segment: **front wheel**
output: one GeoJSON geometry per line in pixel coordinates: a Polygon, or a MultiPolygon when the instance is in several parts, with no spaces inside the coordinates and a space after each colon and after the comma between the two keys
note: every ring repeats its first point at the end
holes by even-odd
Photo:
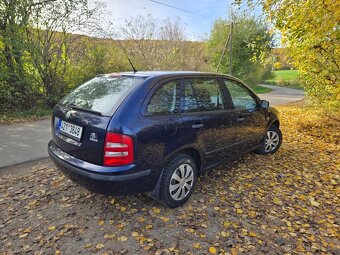
{"type": "Polygon", "coordinates": [[[173,158],[169,161],[164,170],[161,183],[160,189],[161,201],[167,206],[171,208],[175,208],[182,205],[188,200],[192,193],[194,189],[196,183],[197,175],[197,168],[195,163],[193,159],[189,156],[185,154],[178,154],[173,158]]]}
{"type": "Polygon", "coordinates": [[[271,126],[268,130],[266,134],[266,136],[262,145],[261,148],[256,151],[257,153],[262,154],[272,154],[276,152],[280,147],[282,142],[282,134],[281,130],[277,127],[275,126],[271,126]]]}

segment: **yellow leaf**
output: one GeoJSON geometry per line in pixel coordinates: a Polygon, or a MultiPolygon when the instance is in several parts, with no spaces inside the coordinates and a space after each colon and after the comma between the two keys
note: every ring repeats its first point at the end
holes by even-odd
{"type": "Polygon", "coordinates": [[[193,244],[194,248],[199,249],[201,248],[201,244],[199,243],[194,243],[194,246],[193,244]]]}
{"type": "Polygon", "coordinates": [[[217,251],[216,248],[211,246],[210,248],[209,246],[209,252],[212,254],[216,254],[217,251]]]}
{"type": "Polygon", "coordinates": [[[50,226],[49,225],[48,230],[52,231],[56,229],[56,226],[50,226]]]}
{"type": "Polygon", "coordinates": [[[115,199],[114,198],[110,201],[110,205],[111,203],[112,205],[115,203],[115,199]]]}
{"type": "Polygon", "coordinates": [[[96,249],[101,249],[105,247],[106,246],[102,243],[100,243],[96,245],[96,249]]]}
{"type": "Polygon", "coordinates": [[[127,241],[127,237],[123,236],[122,235],[119,239],[119,240],[125,242],[123,241],[127,241]]]}
{"type": "Polygon", "coordinates": [[[104,225],[104,220],[99,220],[98,223],[99,227],[100,226],[104,225]]]}
{"type": "Polygon", "coordinates": [[[229,236],[229,233],[227,233],[223,231],[221,231],[221,236],[225,237],[229,236]]]}
{"type": "Polygon", "coordinates": [[[25,238],[28,234],[29,233],[25,233],[21,235],[19,235],[19,238],[25,238]]]}
{"type": "Polygon", "coordinates": [[[152,209],[154,213],[159,214],[161,211],[159,208],[153,207],[153,209],[152,209]]]}
{"type": "Polygon", "coordinates": [[[29,206],[33,206],[37,204],[38,201],[37,200],[33,200],[28,203],[29,206]]]}
{"type": "Polygon", "coordinates": [[[201,227],[206,228],[207,228],[207,224],[203,223],[202,222],[201,227]]]}
{"type": "Polygon", "coordinates": [[[154,227],[150,224],[148,225],[146,225],[145,228],[148,229],[152,229],[154,227]]]}
{"type": "Polygon", "coordinates": [[[84,244],[84,247],[87,248],[91,248],[92,246],[92,244],[91,243],[88,243],[84,244]]]}
{"type": "Polygon", "coordinates": [[[254,218],[256,216],[256,212],[254,211],[249,211],[248,214],[251,218],[254,218]]]}
{"type": "Polygon", "coordinates": [[[319,207],[320,203],[319,203],[314,200],[314,197],[310,197],[309,199],[310,203],[314,206],[319,207]]]}
{"type": "Polygon", "coordinates": [[[135,237],[137,237],[139,235],[138,232],[132,232],[132,236],[135,237]]]}
{"type": "Polygon", "coordinates": [[[232,248],[231,250],[231,254],[233,255],[237,255],[237,252],[236,248],[232,248]]]}
{"type": "Polygon", "coordinates": [[[145,221],[145,217],[144,219],[141,215],[140,217],[137,217],[137,220],[140,222],[144,222],[145,221]]]}
{"type": "Polygon", "coordinates": [[[115,236],[115,234],[105,234],[104,237],[106,239],[113,239],[115,236]]]}
{"type": "Polygon", "coordinates": [[[252,231],[250,231],[249,234],[250,236],[255,237],[256,237],[256,233],[252,231]]]}
{"type": "Polygon", "coordinates": [[[27,233],[31,232],[32,228],[33,227],[30,227],[23,230],[24,233],[27,233]]]}
{"type": "Polygon", "coordinates": [[[194,233],[195,231],[195,230],[191,228],[188,228],[184,230],[190,233],[194,233]]]}
{"type": "Polygon", "coordinates": [[[61,254],[61,251],[60,250],[56,250],[55,253],[57,255],[61,254]]]}
{"type": "Polygon", "coordinates": [[[236,210],[238,214],[242,214],[243,212],[243,210],[239,209],[236,210]]]}
{"type": "Polygon", "coordinates": [[[120,210],[121,212],[125,212],[127,209],[125,207],[121,207],[120,210]]]}
{"type": "Polygon", "coordinates": [[[168,222],[170,219],[166,217],[161,217],[159,218],[165,222],[168,222]]]}
{"type": "Polygon", "coordinates": [[[226,227],[229,227],[231,223],[232,222],[224,221],[223,225],[226,227]]]}
{"type": "Polygon", "coordinates": [[[282,201],[278,198],[276,196],[273,200],[274,203],[278,205],[282,205],[282,201]]]}

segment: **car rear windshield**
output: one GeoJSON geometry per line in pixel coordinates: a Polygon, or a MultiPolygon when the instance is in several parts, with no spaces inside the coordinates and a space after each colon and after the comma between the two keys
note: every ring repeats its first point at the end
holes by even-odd
{"type": "Polygon", "coordinates": [[[133,88],[143,81],[143,78],[130,76],[121,76],[117,77],[107,76],[99,76],[91,80],[80,86],[74,90],[62,99],[58,104],[68,107],[87,110],[93,112],[97,112],[103,115],[108,116],[112,115],[115,109],[133,88]]]}

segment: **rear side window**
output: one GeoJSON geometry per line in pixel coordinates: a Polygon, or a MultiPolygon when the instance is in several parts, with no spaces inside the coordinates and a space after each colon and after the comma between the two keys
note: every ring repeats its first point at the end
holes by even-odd
{"type": "Polygon", "coordinates": [[[257,104],[255,100],[251,95],[248,90],[234,81],[228,80],[224,80],[224,81],[232,99],[233,103],[235,109],[245,109],[250,110],[256,108],[257,104]]]}
{"type": "Polygon", "coordinates": [[[183,108],[184,112],[212,111],[223,110],[224,108],[223,94],[220,85],[216,79],[202,78],[196,78],[192,79],[184,79],[184,87],[183,108]]]}
{"type": "Polygon", "coordinates": [[[147,113],[150,115],[158,115],[171,114],[178,111],[179,107],[180,88],[180,84],[179,80],[175,80],[177,81],[171,81],[164,84],[159,87],[153,95],[150,100],[147,106],[147,113]]]}
{"type": "Polygon", "coordinates": [[[80,86],[74,90],[62,99],[59,103],[64,106],[72,106],[88,110],[99,112],[104,115],[111,115],[114,108],[133,88],[143,81],[143,79],[138,77],[124,77],[101,76],[93,79],[80,86]]]}

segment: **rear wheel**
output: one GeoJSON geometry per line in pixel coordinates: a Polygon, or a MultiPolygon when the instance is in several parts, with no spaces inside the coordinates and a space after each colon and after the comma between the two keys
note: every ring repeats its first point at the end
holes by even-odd
{"type": "Polygon", "coordinates": [[[276,126],[272,125],[268,130],[266,134],[266,136],[262,145],[261,148],[256,151],[257,153],[262,154],[272,154],[276,152],[280,147],[282,142],[282,134],[280,129],[276,126]]]}
{"type": "Polygon", "coordinates": [[[185,154],[178,154],[173,158],[169,161],[164,170],[160,187],[160,195],[162,203],[169,207],[174,208],[183,205],[190,197],[194,189],[196,183],[197,175],[197,168],[195,163],[193,159],[189,156],[185,154]]]}

